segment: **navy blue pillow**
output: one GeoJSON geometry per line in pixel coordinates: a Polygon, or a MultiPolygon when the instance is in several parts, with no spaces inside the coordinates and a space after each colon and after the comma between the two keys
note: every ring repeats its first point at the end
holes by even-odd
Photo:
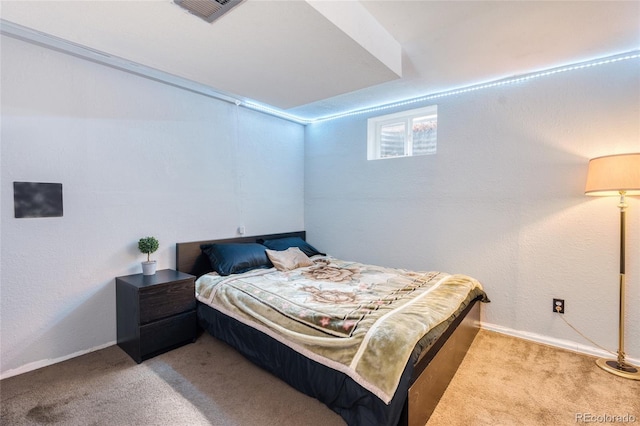
{"type": "Polygon", "coordinates": [[[321,253],[315,248],[299,237],[287,237],[285,238],[274,239],[261,241],[263,245],[272,250],[282,251],[287,249],[290,247],[297,247],[304,253],[309,257],[316,255],[325,255],[325,253],[321,253]]]}
{"type": "Polygon", "coordinates": [[[232,274],[245,272],[259,268],[270,268],[273,266],[268,257],[265,251],[266,247],[260,244],[254,243],[228,243],[224,244],[204,244],[200,246],[203,253],[208,256],[212,267],[219,275],[226,276],[232,274]]]}

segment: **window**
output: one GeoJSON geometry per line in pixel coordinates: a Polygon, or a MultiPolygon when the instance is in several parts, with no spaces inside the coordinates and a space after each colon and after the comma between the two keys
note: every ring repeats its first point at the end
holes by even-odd
{"type": "Polygon", "coordinates": [[[372,118],[368,119],[368,145],[367,156],[368,160],[435,154],[437,145],[437,105],[372,118]]]}

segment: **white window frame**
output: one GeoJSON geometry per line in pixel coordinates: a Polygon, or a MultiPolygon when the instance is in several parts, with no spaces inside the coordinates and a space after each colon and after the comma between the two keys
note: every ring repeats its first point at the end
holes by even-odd
{"type": "Polygon", "coordinates": [[[373,117],[368,119],[367,136],[367,160],[402,158],[421,155],[432,155],[436,153],[437,145],[437,124],[436,125],[436,146],[429,152],[422,154],[413,154],[413,121],[418,118],[429,117],[433,117],[437,123],[437,104],[425,107],[381,116],[373,117]],[[399,124],[404,124],[405,128],[404,143],[405,147],[404,151],[404,155],[390,156],[381,156],[381,149],[382,127],[395,123],[399,124]]]}

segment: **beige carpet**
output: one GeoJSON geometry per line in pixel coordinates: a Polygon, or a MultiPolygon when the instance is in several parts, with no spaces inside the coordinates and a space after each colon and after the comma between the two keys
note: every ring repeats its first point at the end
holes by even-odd
{"type": "Polygon", "coordinates": [[[204,333],[194,344],[187,345],[138,364],[118,347],[114,346],[35,371],[0,381],[1,425],[25,425],[48,424],[73,425],[238,425],[343,425],[341,418],[315,399],[305,396],[271,375],[253,365],[227,345],[204,333]]]}
{"type": "Polygon", "coordinates": [[[622,423],[619,418],[617,422],[599,420],[613,420],[611,416],[625,416],[629,419],[636,418],[635,423],[640,425],[640,382],[621,378],[605,372],[595,365],[594,358],[487,331],[481,330],[427,425],[432,426],[459,425],[571,425],[586,423],[622,423]]]}
{"type": "MultiPolygon", "coordinates": [[[[44,424],[79,425],[344,425],[342,419],[316,400],[305,396],[251,364],[229,347],[207,335],[203,335],[196,342],[157,357],[138,365],[116,346],[89,354],[52,366],[0,381],[1,425],[31,425],[44,424]]],[[[634,416],[640,425],[640,384],[612,376],[598,369],[591,358],[482,330],[427,425],[575,425],[578,416],[634,416]]]]}

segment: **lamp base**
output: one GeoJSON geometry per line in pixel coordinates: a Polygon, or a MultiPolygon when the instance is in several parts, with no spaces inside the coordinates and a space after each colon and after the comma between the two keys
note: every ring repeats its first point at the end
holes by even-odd
{"type": "Polygon", "coordinates": [[[640,369],[630,364],[626,363],[622,366],[619,366],[617,360],[607,359],[601,359],[596,359],[596,364],[601,368],[606,371],[612,374],[625,378],[633,380],[640,380],[640,369]]]}

